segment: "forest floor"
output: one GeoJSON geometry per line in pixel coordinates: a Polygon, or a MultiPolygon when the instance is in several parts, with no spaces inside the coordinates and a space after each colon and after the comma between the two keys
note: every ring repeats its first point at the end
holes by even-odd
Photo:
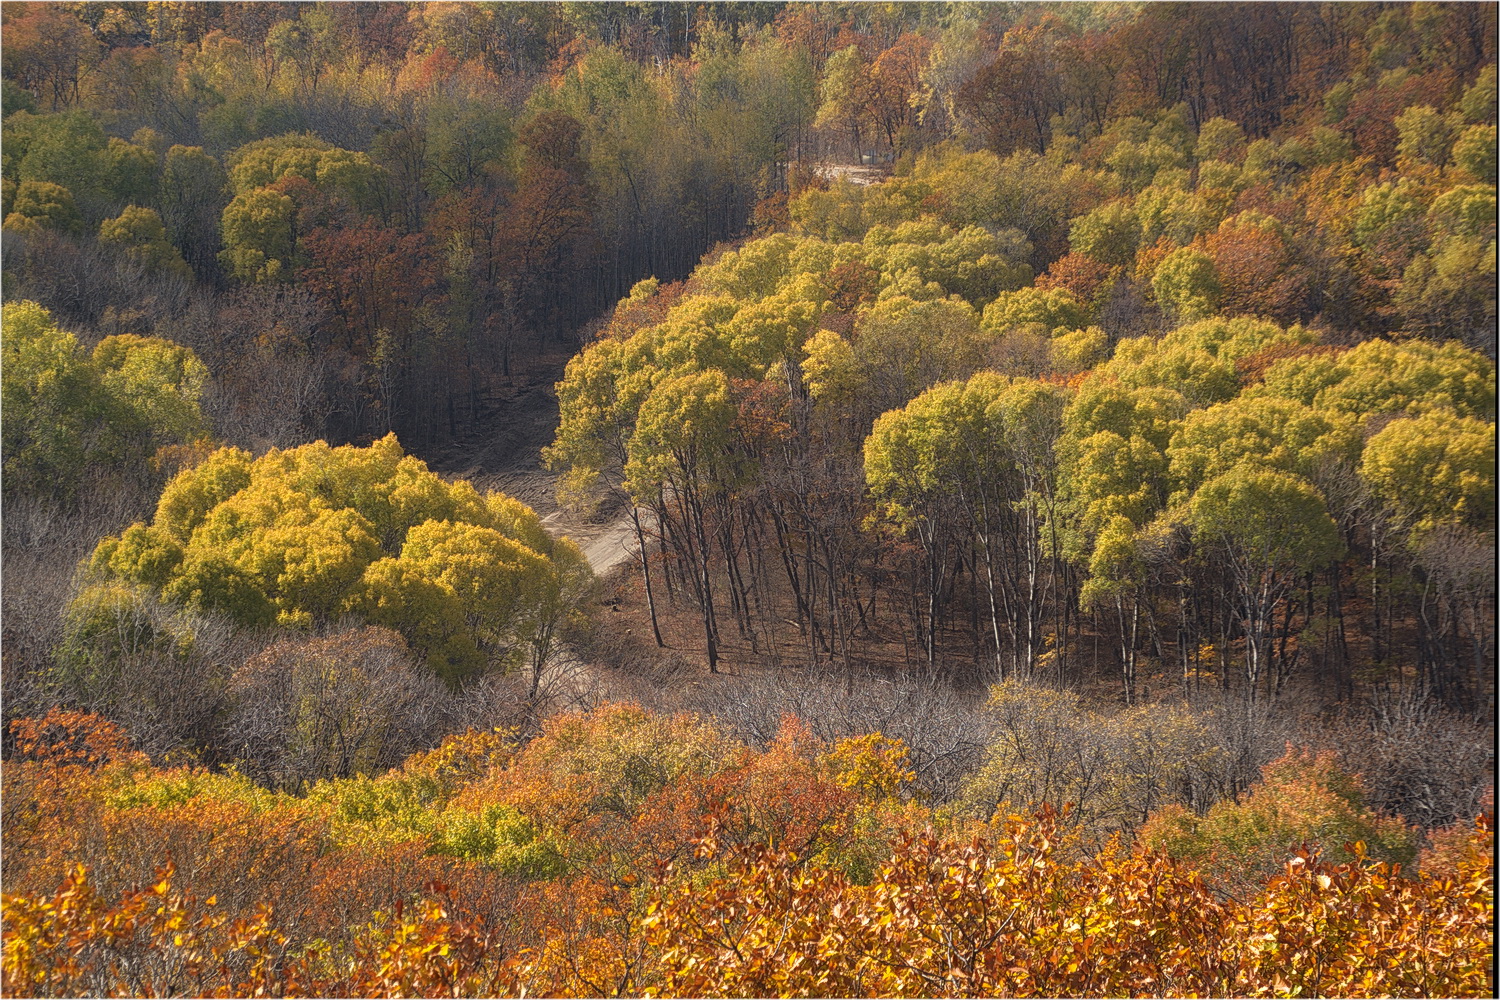
{"type": "MultiPolygon", "coordinates": [[[[501,491],[531,506],[552,535],[569,537],[579,545],[601,585],[587,610],[594,623],[588,638],[559,649],[541,683],[556,707],[566,709],[622,698],[651,702],[682,695],[689,688],[730,686],[750,678],[786,670],[855,672],[892,678],[913,671],[910,622],[892,606],[885,607],[851,639],[849,656],[837,659],[814,647],[797,623],[790,595],[765,587],[754,598],[764,606],[760,629],[740,630],[727,607],[721,609],[719,675],[707,670],[701,616],[685,602],[673,602],[664,592],[657,595],[658,624],[664,645],[656,645],[639,569],[634,526],[623,504],[584,511],[562,505],[555,496],[559,475],[545,467],[540,452],[553,440],[559,417],[555,386],[571,354],[560,351],[540,357],[491,389],[474,432],[424,457],[444,477],[468,479],[481,491],[501,491]]],[[[984,686],[969,630],[952,627],[943,638],[947,674],[962,688],[984,686]]],[[[719,580],[720,593],[727,593],[728,580],[719,580]]],[[[666,590],[658,570],[656,588],[666,590]]]]}
{"type": "MultiPolygon", "coordinates": [[[[579,545],[601,585],[589,602],[590,635],[560,649],[542,682],[556,708],[588,707],[606,700],[631,699],[651,704],[702,686],[722,687],[785,670],[850,672],[891,678],[921,670],[909,618],[887,598],[868,624],[851,637],[849,655],[836,659],[814,647],[796,621],[791,597],[772,586],[756,593],[758,629],[741,631],[727,607],[721,609],[719,675],[707,671],[701,615],[686,603],[669,600],[660,571],[656,572],[658,624],[664,646],[656,645],[639,569],[634,524],[622,503],[585,511],[561,505],[555,495],[559,476],[544,466],[541,452],[553,440],[559,417],[556,384],[572,354],[561,347],[521,367],[486,393],[481,419],[470,434],[423,457],[444,477],[468,479],[481,491],[501,491],[531,506],[552,535],[569,537],[579,545]]],[[[1100,703],[1120,700],[1119,682],[1096,665],[1110,658],[1109,647],[1097,625],[1083,623],[1070,651],[1075,660],[1068,670],[1100,703]]],[[[961,689],[983,689],[989,671],[976,654],[973,628],[956,621],[942,635],[944,674],[961,689]]],[[[1139,679],[1139,696],[1184,694],[1188,685],[1167,666],[1147,663],[1139,679]]],[[[1212,686],[1223,679],[1207,672],[1192,680],[1212,686]]],[[[728,579],[718,580],[719,593],[728,593],[728,579]]]]}
{"type": "Polygon", "coordinates": [[[467,479],[482,492],[502,492],[527,504],[541,517],[550,534],[570,537],[582,548],[596,574],[601,576],[633,554],[625,545],[633,533],[627,511],[609,508],[581,511],[560,505],[555,493],[559,475],[544,466],[541,450],[552,443],[560,417],[555,386],[573,352],[555,350],[516,368],[509,379],[500,378],[487,394],[473,431],[423,457],[432,469],[448,479],[467,479]]]}

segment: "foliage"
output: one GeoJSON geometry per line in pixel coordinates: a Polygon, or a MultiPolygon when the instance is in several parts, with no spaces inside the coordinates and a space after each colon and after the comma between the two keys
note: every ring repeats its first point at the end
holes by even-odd
{"type": "Polygon", "coordinates": [[[188,273],[188,267],[181,254],[167,239],[165,227],[158,213],[153,209],[130,206],[116,218],[108,220],[101,224],[99,236],[100,242],[121,247],[129,259],[148,271],[163,270],[185,277],[188,273]]]}
{"type": "Polygon", "coordinates": [[[1140,832],[1141,843],[1214,870],[1220,877],[1243,885],[1282,869],[1288,857],[1301,845],[1321,844],[1324,858],[1340,863],[1362,861],[1364,857],[1405,865],[1416,859],[1416,839],[1413,831],[1398,819],[1377,815],[1364,804],[1364,789],[1358,777],[1342,770],[1332,754],[1288,751],[1286,755],[1265,766],[1262,779],[1238,802],[1222,800],[1200,817],[1179,806],[1170,806],[1155,814],[1140,832]]]}
{"type": "Polygon", "coordinates": [[[199,404],[210,375],[192,350],[158,338],[119,335],[102,340],[88,357],[73,335],[59,329],[49,312],[31,301],[6,306],[3,337],[6,374],[3,397],[6,492],[35,492],[68,498],[92,475],[141,475],[143,463],[162,447],[193,442],[207,431],[199,404]]]}
{"type": "Polygon", "coordinates": [[[190,608],[221,613],[246,625],[311,625],[351,612],[401,631],[439,674],[453,679],[482,668],[487,661],[529,662],[535,670],[550,651],[552,632],[587,573],[572,543],[551,541],[530,509],[499,493],[481,497],[467,482],[444,483],[389,436],[369,448],[330,448],[322,442],[252,460],[246,453],[227,448],[174,478],[164,490],[152,525],[138,524],[100,543],[88,565],[95,580],[121,579],[141,583],[190,608]]]}
{"type": "MultiPolygon", "coordinates": [[[[699,721],[620,706],[560,719],[518,755],[504,734],[468,732],[384,775],[320,781],[303,800],[261,791],[241,777],[188,768],[153,769],[128,751],[122,733],[93,717],[57,713],[13,726],[22,756],[8,772],[4,988],[38,993],[190,991],[200,995],[408,995],[412,992],[596,994],[604,977],[624,990],[658,995],[858,992],[879,995],[1116,994],[1142,982],[1162,993],[1272,994],[1290,987],[1352,995],[1422,991],[1471,996],[1487,988],[1492,867],[1483,817],[1440,876],[1405,876],[1357,847],[1345,863],[1297,847],[1225,896],[1174,856],[1115,842],[1081,853],[1056,812],[1004,817],[976,833],[891,824],[889,795],[904,778],[902,745],[873,733],[828,747],[792,718],[764,751],[730,746],[699,721]],[[868,863],[838,863],[839,828],[862,816],[875,823],[868,863]],[[560,819],[614,816],[614,824],[587,827],[617,861],[602,868],[579,846],[584,827],[560,819]],[[809,839],[754,834],[775,817],[823,830],[809,839]],[[822,767],[861,793],[818,793],[822,767]],[[630,748],[607,763],[589,760],[618,737],[630,748]],[[130,871],[116,876],[80,861],[107,857],[130,871]],[[37,813],[21,825],[15,795],[37,813]],[[673,764],[653,769],[653,745],[673,764]],[[618,764],[645,780],[615,778],[618,764]]],[[[1238,845],[1306,835],[1373,834],[1370,843],[1410,856],[1410,834],[1359,805],[1359,785],[1324,758],[1291,755],[1267,769],[1264,785],[1197,822],[1197,844],[1232,826],[1238,845]],[[1260,825],[1220,818],[1260,816],[1260,825]]],[[[1174,829],[1170,811],[1153,819],[1146,832],[1174,829]]]]}

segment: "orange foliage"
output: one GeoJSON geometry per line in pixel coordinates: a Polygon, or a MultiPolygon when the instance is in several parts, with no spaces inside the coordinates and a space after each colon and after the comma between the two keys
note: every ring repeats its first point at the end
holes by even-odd
{"type": "Polygon", "coordinates": [[[1039,276],[1035,282],[1035,287],[1040,290],[1059,288],[1067,290],[1080,302],[1092,305],[1097,308],[1113,286],[1121,270],[1102,263],[1082,253],[1071,252],[1053,262],[1045,274],[1039,276]]]}
{"type": "MultiPolygon", "coordinates": [[[[437,789],[434,809],[502,802],[563,843],[568,869],[550,877],[506,875],[487,863],[437,855],[415,828],[406,842],[338,846],[329,838],[329,807],[195,769],[152,769],[130,752],[119,730],[96,718],[60,712],[15,727],[27,759],[7,764],[7,837],[3,990],[16,995],[385,996],[682,995],[1058,996],[1491,995],[1492,821],[1438,835],[1420,878],[1372,861],[1357,844],[1348,863],[1333,864],[1306,850],[1232,899],[1215,892],[1190,864],[1114,840],[1091,854],[1071,843],[1056,812],[999,820],[975,837],[938,833],[922,808],[899,802],[910,779],[903,744],[875,733],[827,744],[791,715],[763,751],[733,743],[695,716],[658,717],[632,706],[608,706],[554,719],[522,750],[506,733],[467,732],[407,761],[388,780],[437,789]],[[16,853],[10,819],[32,808],[72,826],[35,825],[16,853]],[[59,785],[44,802],[42,775],[59,785]]],[[[1352,796],[1358,788],[1310,758],[1289,758],[1278,774],[1288,782],[1311,770],[1352,796]]]]}

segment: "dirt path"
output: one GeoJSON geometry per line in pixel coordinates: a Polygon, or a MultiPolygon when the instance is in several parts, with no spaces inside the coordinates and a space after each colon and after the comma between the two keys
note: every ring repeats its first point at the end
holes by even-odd
{"type": "Polygon", "coordinates": [[[861,186],[869,185],[885,179],[889,174],[889,166],[880,166],[824,163],[815,165],[814,168],[817,173],[830,181],[842,179],[861,186]]]}

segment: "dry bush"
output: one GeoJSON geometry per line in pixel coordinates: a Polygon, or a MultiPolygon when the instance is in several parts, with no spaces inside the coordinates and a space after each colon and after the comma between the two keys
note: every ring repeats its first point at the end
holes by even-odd
{"type": "Polygon", "coordinates": [[[234,671],[227,694],[232,704],[220,738],[223,750],[245,761],[249,774],[276,786],[294,790],[313,780],[379,773],[396,765],[409,754],[430,747],[448,730],[450,694],[437,677],[418,664],[400,635],[382,627],[349,628],[324,636],[277,639],[234,671]]]}
{"type": "Polygon", "coordinates": [[[1302,741],[1314,747],[1336,750],[1347,765],[1362,776],[1370,805],[1383,813],[1400,816],[1426,831],[1469,821],[1482,812],[1485,793],[1493,787],[1495,766],[1495,735],[1493,725],[1412,693],[1375,701],[1367,707],[1306,731],[1302,741]]]}
{"type": "Polygon", "coordinates": [[[868,673],[844,676],[785,671],[746,678],[725,678],[715,686],[685,693],[685,706],[713,718],[727,734],[755,746],[770,746],[779,731],[782,717],[790,713],[805,721],[815,734],[828,741],[876,732],[906,743],[919,785],[937,802],[952,798],[964,776],[978,765],[990,734],[990,723],[982,712],[982,698],[960,690],[938,677],[894,678],[868,673]]]}

